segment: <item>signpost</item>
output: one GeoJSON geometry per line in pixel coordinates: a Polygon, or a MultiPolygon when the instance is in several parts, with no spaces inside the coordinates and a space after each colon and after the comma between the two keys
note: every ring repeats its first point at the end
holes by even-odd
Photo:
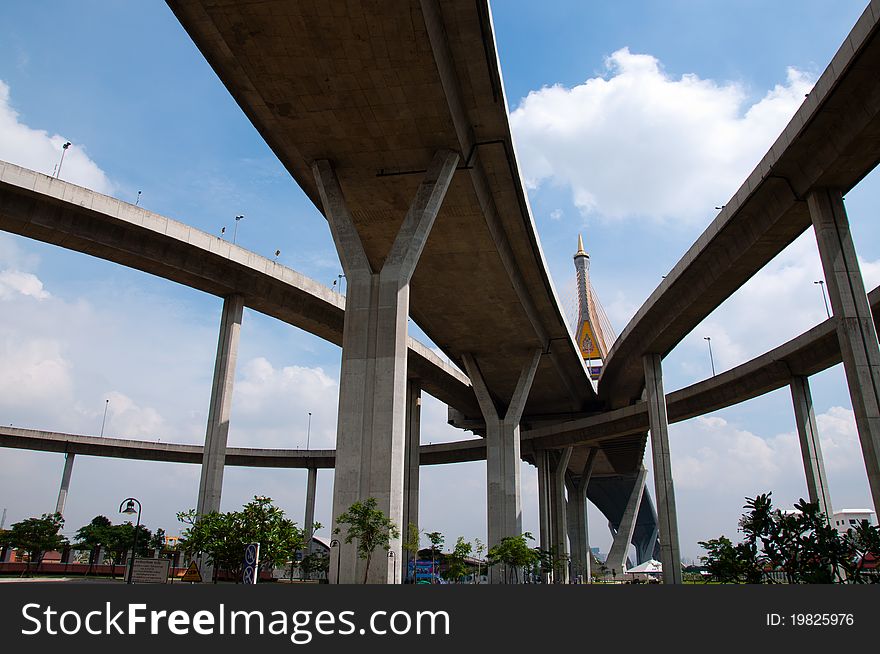
{"type": "Polygon", "coordinates": [[[148,583],[159,584],[167,583],[169,570],[171,561],[167,559],[139,558],[134,558],[131,573],[131,583],[140,584],[148,583]]]}
{"type": "Polygon", "coordinates": [[[243,578],[242,580],[244,584],[256,584],[259,576],[259,555],[260,543],[251,543],[246,546],[244,555],[243,578]]]}
{"type": "Polygon", "coordinates": [[[202,582],[202,578],[198,568],[194,560],[190,564],[187,570],[181,579],[182,582],[200,583],[202,582]]]}

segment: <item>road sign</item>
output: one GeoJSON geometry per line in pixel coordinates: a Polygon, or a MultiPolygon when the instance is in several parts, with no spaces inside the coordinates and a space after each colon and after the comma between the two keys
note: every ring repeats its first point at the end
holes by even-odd
{"type": "Polygon", "coordinates": [[[180,581],[189,582],[201,583],[202,579],[201,575],[195,561],[190,563],[190,564],[187,570],[180,581]]]}
{"type": "Polygon", "coordinates": [[[260,543],[251,543],[245,548],[243,572],[243,584],[256,584],[259,576],[259,555],[260,543]]]}
{"type": "Polygon", "coordinates": [[[171,562],[169,559],[135,558],[133,564],[131,575],[131,582],[136,584],[139,583],[155,583],[162,584],[167,583],[169,567],[171,562]]]}

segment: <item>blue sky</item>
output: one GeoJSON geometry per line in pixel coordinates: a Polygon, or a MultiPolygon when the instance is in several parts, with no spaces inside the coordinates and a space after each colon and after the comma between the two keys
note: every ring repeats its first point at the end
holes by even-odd
{"type": "MultiPolygon", "coordinates": [[[[494,24],[514,134],[540,237],[559,296],[570,306],[574,297],[572,260],[579,232],[592,256],[593,282],[618,332],[759,160],[864,8],[863,2],[533,2],[505,0],[493,4],[494,24]]],[[[73,141],[60,176],[110,194],[156,211],[216,234],[242,213],[236,242],[290,266],[329,286],[341,271],[326,225],[246,119],[163,3],[81,1],[5,3],[0,30],[0,157],[51,174],[64,139],[73,141]]],[[[193,442],[203,439],[221,301],[113,264],[0,233],[0,420],[22,426],[97,434],[106,398],[111,400],[106,435],[193,442]]],[[[683,553],[689,559],[700,554],[695,541],[733,532],[745,495],[770,490],[788,505],[805,493],[788,393],[784,391],[671,428],[683,553]]],[[[243,327],[230,444],[288,447],[304,444],[308,410],[313,412],[311,443],[333,446],[340,350],[248,310],[243,327]]],[[[666,360],[666,390],[682,387],[711,374],[704,336],[712,337],[716,367],[725,370],[803,331],[825,317],[816,281],[822,277],[811,233],[807,233],[698,327],[666,360]]],[[[174,513],[194,505],[198,476],[193,467],[79,458],[74,471],[67,518],[74,530],[99,512],[113,516],[119,500],[133,494],[144,501],[146,524],[176,532],[174,513]]],[[[868,506],[870,495],[840,366],[812,379],[835,507],[868,506]]],[[[485,540],[484,463],[423,469],[421,509],[425,528],[485,540]]],[[[9,508],[8,522],[52,510],[62,467],[61,455],[5,451],[0,454],[0,506],[9,508]]],[[[223,509],[236,508],[255,493],[271,495],[296,519],[301,519],[306,476],[300,471],[227,470],[223,509]]],[[[879,191],[873,174],[846,198],[869,289],[880,282],[880,240],[869,219],[879,191]]],[[[445,425],[445,406],[428,400],[423,418],[423,443],[467,437],[445,425]]],[[[523,465],[524,528],[538,531],[534,468],[523,465]]],[[[318,519],[329,525],[331,473],[320,474],[318,519]]],[[[605,521],[594,511],[592,541],[607,551],[605,521]]]]}

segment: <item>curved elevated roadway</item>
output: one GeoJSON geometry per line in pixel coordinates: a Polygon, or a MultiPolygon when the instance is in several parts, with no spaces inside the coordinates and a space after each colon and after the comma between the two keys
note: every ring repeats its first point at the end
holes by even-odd
{"type": "MultiPolygon", "coordinates": [[[[185,224],[113,198],[13,164],[0,161],[0,229],[134,268],[216,296],[241,295],[246,306],[311,333],[341,346],[344,317],[345,297],[285,266],[185,224]]],[[[426,346],[409,338],[409,373],[425,391],[449,405],[473,412],[477,402],[467,377],[444,361],[426,346]]]]}
{"type": "MultiPolygon", "coordinates": [[[[410,311],[423,330],[457,363],[474,356],[494,403],[506,407],[529,352],[543,352],[524,411],[524,442],[542,446],[601,444],[612,472],[630,472],[642,462],[648,420],[642,421],[643,354],[665,354],[717,306],[811,224],[804,194],[825,186],[848,190],[880,160],[880,91],[876,82],[880,62],[876,2],[869,6],[795,117],[747,181],[629,323],[608,357],[597,394],[563,318],[545,264],[514,155],[488,5],[485,1],[388,0],[364,15],[360,5],[317,2],[169,0],[172,9],[249,118],[312,201],[323,211],[310,165],[317,160],[332,161],[371,265],[379,268],[432,154],[448,148],[458,152],[460,163],[411,283],[410,311]],[[584,413],[607,411],[585,419],[584,413]]],[[[146,246],[127,265],[172,278],[167,263],[184,271],[185,283],[219,295],[243,294],[249,307],[271,314],[264,302],[299,308],[283,319],[338,343],[342,314],[338,301],[318,302],[285,288],[278,265],[229,245],[225,255],[210,250],[224,246],[191,232],[177,238],[202,250],[198,261],[186,261],[187,249],[166,243],[155,251],[146,246]],[[231,290],[210,266],[235,266],[237,278],[266,286],[231,290]],[[337,328],[314,318],[327,309],[337,328]]],[[[668,395],[669,418],[682,419],[784,385],[807,348],[830,361],[826,328],[817,327],[813,336],[772,358],[668,395]]],[[[126,235],[109,221],[103,238],[77,240],[70,228],[77,213],[95,218],[73,190],[52,228],[30,217],[32,236],[114,260],[126,235]]],[[[481,417],[465,379],[442,389],[424,388],[460,411],[464,420],[478,421],[481,417]]],[[[16,210],[33,200],[19,186],[16,210]]],[[[583,461],[573,455],[568,469],[578,470],[583,461]]],[[[30,193],[46,193],[39,179],[30,193]]],[[[165,223],[166,232],[190,227],[165,223]]],[[[141,216],[143,228],[153,217],[141,216]]]]}
{"type": "Polygon", "coordinates": [[[849,191],[880,162],[880,33],[880,3],[871,2],[779,138],[723,209],[655,290],[625,328],[610,351],[599,382],[600,396],[614,409],[639,400],[644,386],[643,354],[667,354],[708,315],[812,224],[805,198],[810,191],[825,187],[849,191]]]}
{"type": "MultiPolygon", "coordinates": [[[[456,151],[460,162],[410,284],[410,314],[423,330],[462,370],[464,353],[474,356],[494,401],[507,407],[522,369],[537,347],[544,351],[524,409],[524,420],[575,413],[598,408],[596,393],[565,321],[549,277],[514,154],[487,1],[390,0],[371,4],[273,0],[246,2],[169,0],[168,4],[238,104],[319,211],[324,211],[312,169],[315,160],[331,161],[373,270],[379,270],[424,172],[438,150],[456,151]]],[[[466,417],[480,419],[480,412],[465,412],[466,417]]]]}
{"type": "MultiPolygon", "coordinates": [[[[823,322],[784,344],[730,370],[666,395],[670,422],[677,422],[731,406],[788,385],[793,375],[813,375],[841,362],[840,351],[833,318],[823,322]]],[[[186,463],[201,463],[203,446],[68,434],[0,425],[0,447],[144,460],[186,463]]],[[[647,429],[647,409],[643,402],[636,405],[563,424],[561,428],[538,428],[523,432],[523,455],[530,458],[536,447],[564,447],[570,445],[601,445],[601,440],[642,433],[647,429]]],[[[240,466],[292,468],[333,468],[335,456],[332,450],[228,448],[227,464],[240,466]]],[[[485,456],[485,443],[481,438],[420,446],[420,464],[431,465],[483,460],[485,456]]],[[[880,286],[868,295],[874,315],[880,317],[880,286]]],[[[875,317],[875,322],[880,328],[880,319],[875,317]]]]}

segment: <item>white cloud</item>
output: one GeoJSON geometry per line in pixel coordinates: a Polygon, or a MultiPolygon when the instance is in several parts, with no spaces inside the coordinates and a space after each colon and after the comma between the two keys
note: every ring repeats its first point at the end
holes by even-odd
{"type": "MultiPolygon", "coordinates": [[[[137,439],[160,439],[165,432],[165,421],[156,409],[151,407],[141,407],[128,396],[118,391],[111,391],[106,393],[107,405],[107,416],[104,435],[108,437],[113,437],[137,439]]],[[[97,413],[90,411],[85,411],[91,417],[97,417],[97,413]]]]}
{"type": "MultiPolygon", "coordinates": [[[[57,134],[50,136],[45,130],[36,130],[19,121],[19,115],[10,103],[10,87],[0,79],[0,159],[51,175],[61,160],[62,146],[69,139],[57,134]]],[[[87,154],[84,145],[74,142],[64,154],[60,178],[105,194],[110,194],[114,187],[104,172],[87,154]]]]}
{"type": "Polygon", "coordinates": [[[7,269],[0,272],[0,300],[8,299],[14,294],[19,294],[32,297],[39,300],[43,300],[49,298],[49,293],[44,290],[42,281],[35,275],[17,270],[7,269]]]}
{"type": "MultiPolygon", "coordinates": [[[[798,438],[794,431],[775,434],[758,434],[716,414],[698,418],[670,426],[670,443],[681,539],[688,557],[696,556],[696,542],[723,534],[734,538],[745,498],[772,490],[774,505],[778,508],[790,507],[799,499],[808,497],[798,438]]],[[[837,510],[869,502],[870,494],[853,412],[849,408],[831,407],[827,412],[817,415],[818,428],[833,505],[837,510]]]]}
{"type": "Polygon", "coordinates": [[[36,410],[46,407],[53,407],[57,402],[69,400],[73,386],[70,361],[64,356],[62,344],[57,339],[45,338],[21,339],[18,333],[6,328],[0,328],[0,360],[4,361],[0,369],[0,406],[5,412],[20,410],[26,407],[36,410]]]}
{"type": "Polygon", "coordinates": [[[258,446],[288,448],[305,447],[307,439],[311,448],[334,448],[336,432],[335,426],[338,397],[338,382],[326,374],[320,366],[314,368],[292,365],[277,367],[264,357],[256,357],[240,365],[240,373],[234,385],[232,416],[230,430],[230,441],[242,446],[258,446]],[[308,415],[312,413],[310,426],[308,415]]]}
{"type": "MultiPolygon", "coordinates": [[[[710,365],[705,337],[710,337],[717,372],[721,372],[761,354],[806,331],[827,318],[821,288],[813,282],[824,279],[814,235],[811,228],[777,256],[693,330],[667,360],[667,366],[677,366],[682,376],[675,387],[711,375],[710,365]]],[[[880,281],[880,261],[860,260],[866,290],[872,290],[880,281]]]]}
{"type": "Polygon", "coordinates": [[[804,73],[789,67],[785,84],[778,85],[749,107],[746,87],[736,82],[719,83],[690,74],[675,78],[665,73],[656,57],[622,48],[606,59],[607,77],[594,77],[571,89],[558,85],[531,92],[510,117],[528,186],[535,187],[547,182],[570,189],[574,205],[584,214],[595,214],[607,219],[642,217],[651,219],[699,222],[714,213],[712,207],[725,203],[761,158],[813,85],[804,73]]]}

